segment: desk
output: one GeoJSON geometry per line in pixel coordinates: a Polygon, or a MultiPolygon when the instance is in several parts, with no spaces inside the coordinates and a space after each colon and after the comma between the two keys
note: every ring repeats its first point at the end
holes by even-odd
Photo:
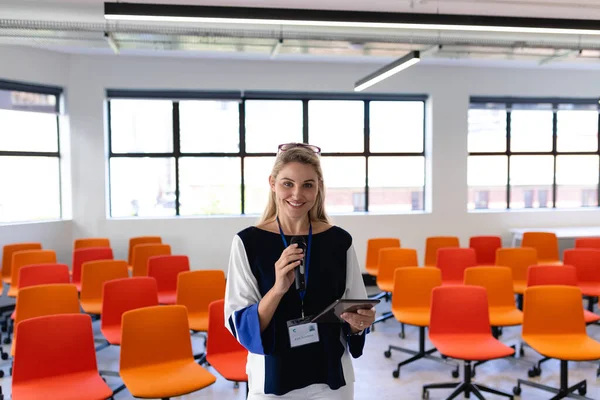
{"type": "Polygon", "coordinates": [[[555,233],[558,239],[573,239],[583,237],[600,237],[600,227],[596,226],[591,226],[589,227],[571,227],[549,228],[528,228],[510,229],[510,233],[512,234],[512,247],[516,247],[518,241],[522,240],[523,234],[525,232],[550,232],[555,233]]]}

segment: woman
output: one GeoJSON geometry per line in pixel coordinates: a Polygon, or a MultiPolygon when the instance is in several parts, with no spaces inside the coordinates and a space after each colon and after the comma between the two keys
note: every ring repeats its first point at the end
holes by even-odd
{"type": "Polygon", "coordinates": [[[346,231],[330,224],[324,206],[325,194],[318,147],[300,143],[279,145],[279,151],[269,181],[271,191],[267,207],[259,223],[240,232],[234,237],[229,265],[225,302],[226,326],[243,346],[249,350],[247,369],[249,380],[249,399],[256,400],[277,397],[292,399],[353,399],[354,375],[349,353],[356,358],[362,354],[367,327],[374,322],[375,310],[360,310],[356,313],[341,314],[347,324],[332,323],[310,324],[310,317],[316,315],[336,300],[342,298],[362,299],[367,297],[351,237],[346,231]],[[302,262],[305,270],[306,290],[296,290],[294,271],[302,262]],[[296,243],[289,245],[292,237],[302,236],[306,243],[306,255],[296,243]]]}

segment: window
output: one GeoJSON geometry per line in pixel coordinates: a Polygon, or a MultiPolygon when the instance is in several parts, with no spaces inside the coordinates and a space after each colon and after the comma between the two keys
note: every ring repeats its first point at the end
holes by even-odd
{"type": "Polygon", "coordinates": [[[153,92],[108,90],[110,199],[110,216],[115,217],[132,217],[261,214],[269,194],[268,180],[278,144],[290,142],[314,143],[322,148],[322,165],[327,189],[326,202],[329,213],[363,212],[391,212],[423,210],[425,178],[424,130],[424,96],[405,97],[392,95],[332,95],[297,93],[231,92],[153,92]]]}
{"type": "Polygon", "coordinates": [[[468,186],[469,194],[468,209],[572,208],[598,206],[600,156],[598,143],[599,115],[599,104],[597,99],[494,99],[472,98],[468,118],[468,186]]]}
{"type": "Polygon", "coordinates": [[[58,121],[60,96],[63,90],[55,87],[37,86],[5,81],[0,82],[0,223],[57,219],[62,217],[61,200],[59,128],[58,121]]]}

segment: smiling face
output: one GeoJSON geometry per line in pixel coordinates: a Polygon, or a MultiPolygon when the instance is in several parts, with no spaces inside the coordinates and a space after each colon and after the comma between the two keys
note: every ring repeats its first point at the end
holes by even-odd
{"type": "Polygon", "coordinates": [[[318,175],[315,169],[312,165],[295,162],[290,162],[283,167],[275,178],[269,177],[271,189],[275,194],[279,217],[286,217],[293,220],[304,218],[315,204],[319,190],[319,180],[318,175]]]}

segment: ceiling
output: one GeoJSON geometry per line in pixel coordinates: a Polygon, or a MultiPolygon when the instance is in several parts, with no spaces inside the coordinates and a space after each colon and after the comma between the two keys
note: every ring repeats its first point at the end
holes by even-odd
{"type": "MultiPolygon", "coordinates": [[[[185,57],[206,57],[287,60],[325,60],[379,63],[399,57],[411,50],[421,50],[424,62],[433,63],[483,64],[509,66],[531,66],[600,69],[600,36],[553,35],[422,30],[404,30],[349,28],[205,24],[189,23],[108,22],[103,18],[103,0],[0,0],[0,44],[27,46],[68,53],[138,55],[185,57]],[[275,47],[279,47],[276,55],[271,55],[275,47]],[[276,46],[281,39],[282,45],[276,46]]],[[[600,20],[600,0],[381,0],[369,2],[362,0],[222,0],[207,1],[176,0],[170,3],[187,4],[256,7],[301,8],[341,10],[515,16],[586,19],[600,20]]],[[[146,0],[133,2],[161,3],[161,1],[146,0]]]]}

